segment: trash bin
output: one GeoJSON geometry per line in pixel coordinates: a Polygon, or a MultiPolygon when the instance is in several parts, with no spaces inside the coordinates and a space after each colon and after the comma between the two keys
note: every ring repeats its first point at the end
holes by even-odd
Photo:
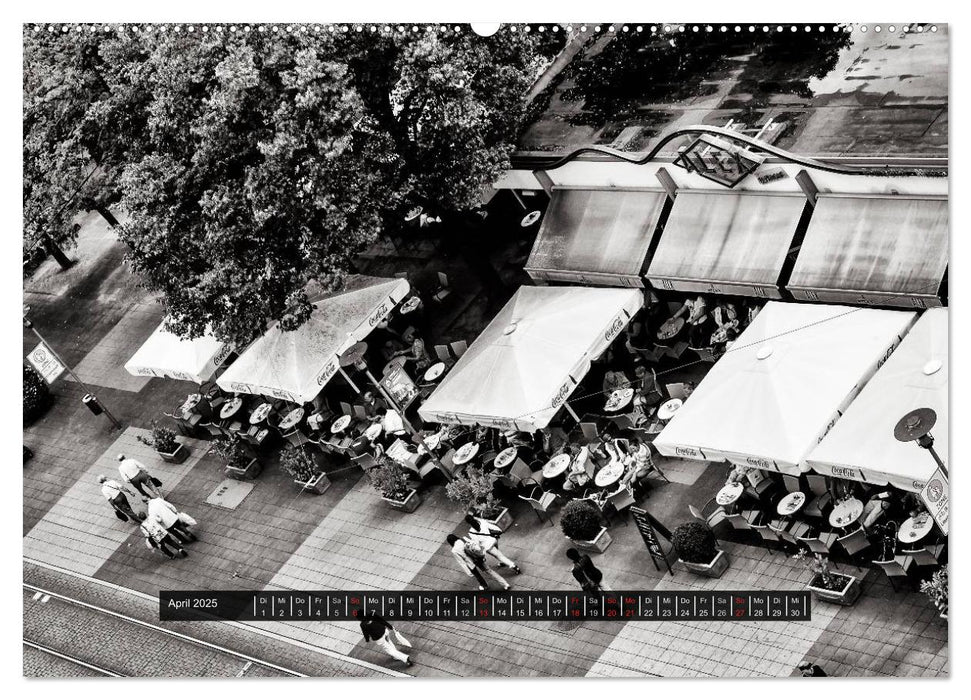
{"type": "Polygon", "coordinates": [[[86,394],[82,399],[82,403],[95,415],[101,415],[103,412],[103,408],[100,404],[96,396],[92,394],[86,394]]]}

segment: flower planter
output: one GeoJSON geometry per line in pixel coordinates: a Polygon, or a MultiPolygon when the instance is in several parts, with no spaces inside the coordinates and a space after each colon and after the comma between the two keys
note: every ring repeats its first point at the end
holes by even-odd
{"type": "Polygon", "coordinates": [[[577,540],[572,538],[568,538],[575,546],[578,550],[591,551],[599,553],[603,553],[612,542],[612,537],[604,526],[593,540],[577,540]]]}
{"type": "Polygon", "coordinates": [[[421,502],[421,498],[417,491],[412,489],[402,501],[387,497],[382,497],[392,508],[409,513],[414,512],[421,502]]]}
{"type": "Polygon", "coordinates": [[[256,458],[252,458],[244,467],[239,467],[232,465],[225,465],[225,473],[227,477],[239,480],[248,480],[255,479],[261,473],[262,465],[256,458]]]}
{"type": "Polygon", "coordinates": [[[722,550],[717,550],[715,557],[708,563],[702,563],[688,562],[679,558],[678,561],[686,568],[693,573],[712,578],[720,578],[723,573],[727,570],[729,561],[726,553],[722,550]]]}
{"type": "Polygon", "coordinates": [[[331,484],[326,474],[322,473],[309,481],[294,480],[295,484],[304,491],[319,495],[324,493],[331,484]]]}
{"type": "Polygon", "coordinates": [[[508,508],[504,508],[495,519],[483,518],[483,519],[504,531],[513,523],[513,516],[508,508]]]}
{"type": "Polygon", "coordinates": [[[817,574],[807,586],[816,599],[841,605],[850,606],[856,601],[861,591],[859,580],[854,576],[842,574],[829,574],[844,583],[842,589],[834,591],[823,587],[821,579],[817,574]]]}
{"type": "Polygon", "coordinates": [[[156,448],[156,452],[162,460],[169,463],[180,464],[184,462],[189,455],[189,449],[181,443],[177,443],[176,449],[170,453],[166,453],[156,448]]]}

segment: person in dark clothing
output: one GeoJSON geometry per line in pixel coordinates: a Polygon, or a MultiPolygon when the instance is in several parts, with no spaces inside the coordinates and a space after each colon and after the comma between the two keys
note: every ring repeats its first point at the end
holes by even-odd
{"type": "Polygon", "coordinates": [[[392,634],[396,637],[399,643],[410,648],[412,644],[385,619],[373,611],[364,613],[360,610],[354,610],[354,616],[360,619],[360,625],[365,641],[369,642],[373,641],[392,657],[403,662],[409,667],[413,665],[409,655],[399,650],[392,640],[392,634]]]}
{"type": "Polygon", "coordinates": [[[566,553],[567,558],[574,562],[572,570],[572,574],[585,592],[595,592],[603,590],[602,584],[603,574],[593,563],[589,556],[585,554],[580,554],[575,548],[569,548],[566,553]]]}
{"type": "Polygon", "coordinates": [[[798,669],[800,670],[803,677],[827,677],[827,674],[816,664],[806,661],[799,664],[798,669]]]}

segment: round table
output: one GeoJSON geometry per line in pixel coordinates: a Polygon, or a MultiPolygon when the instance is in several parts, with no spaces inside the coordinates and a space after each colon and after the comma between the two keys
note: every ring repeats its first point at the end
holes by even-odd
{"type": "Polygon", "coordinates": [[[298,407],[285,414],[287,415],[280,421],[279,428],[282,430],[288,430],[295,427],[303,418],[305,414],[305,409],[298,407]]]}
{"type": "Polygon", "coordinates": [[[442,376],[446,368],[445,362],[437,362],[429,367],[424,373],[423,377],[426,382],[431,382],[435,381],[442,376]]]}
{"type": "Polygon", "coordinates": [[[683,404],[683,399],[671,399],[659,406],[657,413],[658,420],[665,421],[670,420],[681,407],[683,404]]]}
{"type": "Polygon", "coordinates": [[[802,508],[806,501],[806,495],[802,492],[797,491],[790,493],[780,500],[777,506],[777,514],[784,516],[788,516],[794,514],[802,508]]]}
{"type": "Polygon", "coordinates": [[[610,486],[618,481],[623,475],[625,471],[625,467],[623,463],[617,462],[613,462],[597,472],[594,478],[595,485],[602,488],[610,486]]]}
{"type": "Polygon", "coordinates": [[[744,491],[744,486],[740,483],[734,482],[732,483],[726,483],[718,493],[715,499],[717,504],[723,506],[730,505],[736,502],[744,491]]]}
{"type": "Polygon", "coordinates": [[[657,336],[659,340],[670,340],[679,334],[685,325],[685,320],[679,317],[669,319],[663,323],[657,332],[657,336]]]}
{"type": "Polygon", "coordinates": [[[479,449],[479,445],[473,442],[469,442],[460,447],[456,452],[452,462],[457,466],[464,465],[473,459],[478,453],[479,449]]]}
{"type": "Polygon", "coordinates": [[[862,514],[864,507],[862,502],[855,498],[849,498],[839,503],[835,506],[830,514],[829,521],[830,525],[834,527],[845,527],[857,521],[862,514]]]}
{"type": "Polygon", "coordinates": [[[403,357],[399,356],[392,359],[384,366],[383,370],[383,374],[385,376],[394,370],[403,367],[407,360],[403,357]]]}
{"type": "Polygon", "coordinates": [[[542,212],[538,210],[533,210],[528,213],[522,218],[520,223],[521,227],[526,228],[530,227],[538,221],[542,215],[542,212]]]}
{"type": "Polygon", "coordinates": [[[572,461],[572,456],[567,453],[563,453],[552,458],[543,466],[542,471],[544,478],[550,479],[562,475],[569,467],[572,461]]]}
{"type": "Polygon", "coordinates": [[[411,313],[418,309],[422,301],[416,296],[412,296],[403,302],[399,310],[402,315],[406,315],[411,313]]]}
{"type": "Polygon", "coordinates": [[[258,424],[266,420],[273,408],[272,404],[268,403],[263,403],[253,411],[250,417],[249,422],[254,425],[258,424]]]}
{"type": "Polygon", "coordinates": [[[930,514],[926,513],[922,513],[904,521],[900,526],[898,532],[898,538],[900,542],[907,544],[915,543],[930,533],[934,525],[934,521],[930,514]]]}
{"type": "Polygon", "coordinates": [[[514,445],[501,451],[494,460],[494,466],[498,469],[502,469],[508,467],[517,458],[518,450],[514,445]]]}
{"type": "Polygon", "coordinates": [[[333,434],[337,434],[342,432],[351,424],[351,416],[346,415],[342,415],[333,422],[330,428],[330,432],[333,434]]]}
{"type": "Polygon", "coordinates": [[[197,393],[195,394],[188,395],[186,400],[180,409],[180,412],[184,414],[192,411],[202,400],[202,394],[197,393]]]}
{"type": "Polygon", "coordinates": [[[238,397],[229,400],[224,403],[220,410],[220,418],[224,420],[232,417],[240,410],[243,404],[243,400],[238,397]]]}
{"type": "Polygon", "coordinates": [[[376,440],[380,436],[383,431],[383,426],[381,422],[379,422],[371,425],[365,430],[363,434],[365,438],[372,441],[376,440]]]}
{"type": "MultiPolygon", "coordinates": [[[[441,431],[424,436],[423,436],[422,440],[429,450],[437,450],[443,437],[441,431]]],[[[419,444],[419,451],[424,450],[423,445],[419,444]]]]}
{"type": "Polygon", "coordinates": [[[634,389],[630,387],[613,390],[609,395],[605,405],[606,412],[617,412],[630,404],[634,395],[634,389]]]}

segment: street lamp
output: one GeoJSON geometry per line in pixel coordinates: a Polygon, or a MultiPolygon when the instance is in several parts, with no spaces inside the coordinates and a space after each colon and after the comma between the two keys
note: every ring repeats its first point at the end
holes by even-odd
{"type": "Polygon", "coordinates": [[[918,446],[929,451],[946,478],[948,474],[946,466],[934,448],[934,439],[930,432],[936,423],[937,419],[936,412],[930,408],[918,408],[908,413],[899,420],[894,429],[894,435],[897,440],[903,442],[916,442],[918,446]]]}
{"type": "MultiPolygon", "coordinates": [[[[111,413],[105,405],[99,401],[94,393],[76,374],[67,363],[63,361],[60,357],[34,326],[32,322],[28,317],[30,310],[30,306],[25,304],[23,307],[23,323],[26,329],[30,329],[51,354],[64,368],[67,373],[70,374],[86,393],[86,395],[83,400],[90,409],[92,405],[99,407],[109,419],[115,428],[121,429],[122,425],[111,413]]],[[[92,407],[92,412],[97,413],[92,407]]]]}

